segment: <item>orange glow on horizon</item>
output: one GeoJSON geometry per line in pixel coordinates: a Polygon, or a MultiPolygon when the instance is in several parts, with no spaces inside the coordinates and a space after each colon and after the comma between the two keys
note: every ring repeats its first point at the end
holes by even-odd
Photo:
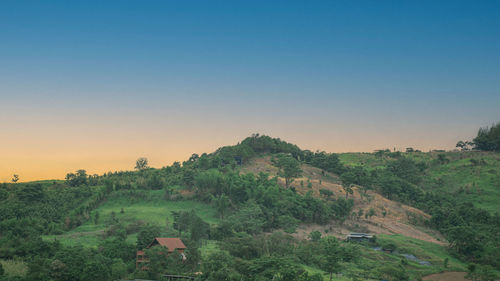
{"type": "MultiPolygon", "coordinates": [[[[21,182],[37,180],[63,179],[67,173],[81,169],[85,169],[88,174],[101,174],[114,171],[133,170],[136,158],[143,157],[148,158],[150,166],[157,168],[170,165],[175,161],[183,162],[193,153],[210,153],[222,146],[235,144],[251,134],[237,134],[237,138],[227,133],[223,135],[214,133],[214,135],[197,138],[189,135],[175,134],[178,138],[169,138],[167,134],[156,139],[138,138],[131,137],[127,139],[109,137],[105,139],[99,139],[98,137],[86,138],[80,135],[72,137],[61,142],[41,138],[7,143],[4,139],[0,150],[2,157],[0,164],[0,182],[10,182],[13,174],[19,174],[21,182]]],[[[283,140],[299,145],[302,149],[323,150],[330,152],[371,152],[377,149],[386,148],[403,149],[410,146],[425,151],[430,149],[441,148],[433,145],[437,139],[429,138],[420,144],[412,143],[403,146],[406,140],[400,140],[398,145],[382,145],[390,141],[390,136],[373,136],[369,138],[352,133],[352,137],[336,135],[325,135],[312,138],[304,136],[279,136],[283,140]],[[366,139],[371,142],[367,144],[366,139]]],[[[456,141],[452,140],[446,148],[451,149],[456,141]]],[[[277,138],[277,135],[267,134],[277,138]]]]}

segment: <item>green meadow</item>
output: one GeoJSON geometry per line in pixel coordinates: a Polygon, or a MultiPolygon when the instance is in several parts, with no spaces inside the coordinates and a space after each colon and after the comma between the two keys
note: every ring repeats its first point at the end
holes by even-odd
{"type": "MultiPolygon", "coordinates": [[[[425,163],[427,167],[425,174],[423,188],[429,190],[442,192],[458,198],[460,201],[473,203],[476,207],[484,209],[492,213],[500,212],[500,154],[492,152],[483,152],[472,151],[468,152],[423,152],[401,153],[402,156],[410,158],[417,162],[425,163]],[[443,161],[440,162],[439,158],[444,156],[443,161]]],[[[348,166],[364,166],[367,170],[372,170],[385,167],[386,164],[395,159],[386,155],[380,157],[373,153],[343,153],[338,155],[342,163],[348,166]]]]}
{"type": "MultiPolygon", "coordinates": [[[[193,211],[205,221],[211,224],[216,224],[220,221],[216,216],[216,212],[211,205],[188,199],[173,201],[163,199],[163,190],[146,191],[146,197],[142,199],[131,199],[125,195],[116,194],[108,199],[91,213],[88,221],[72,230],[60,235],[46,235],[42,238],[46,240],[51,240],[56,239],[66,245],[82,245],[88,247],[95,247],[102,238],[107,225],[114,218],[122,223],[126,226],[138,222],[146,224],[150,224],[167,227],[172,227],[173,221],[172,212],[177,211],[193,211]],[[99,217],[96,224],[95,218],[97,212],[99,217]]],[[[127,242],[135,244],[137,233],[127,235],[127,242]]]]}
{"type": "Polygon", "coordinates": [[[27,263],[21,260],[10,259],[6,260],[1,260],[0,258],[0,264],[2,267],[4,271],[4,275],[7,277],[12,278],[23,278],[26,274],[28,270],[27,263]]]}

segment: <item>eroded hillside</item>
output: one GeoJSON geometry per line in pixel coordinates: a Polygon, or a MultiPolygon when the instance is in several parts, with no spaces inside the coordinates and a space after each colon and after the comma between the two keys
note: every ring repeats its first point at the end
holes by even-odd
{"type": "MultiPolygon", "coordinates": [[[[294,235],[305,239],[310,232],[316,230],[326,234],[334,235],[343,239],[348,233],[356,231],[361,232],[368,232],[376,234],[398,234],[442,245],[446,244],[444,238],[436,231],[423,226],[422,222],[431,216],[418,209],[386,198],[375,192],[370,191],[364,192],[353,186],[353,194],[349,194],[348,198],[352,198],[354,202],[353,214],[342,224],[332,222],[326,225],[306,224],[301,224],[294,235]]],[[[337,175],[326,172],[320,169],[306,164],[301,164],[302,176],[294,180],[291,185],[300,195],[311,191],[315,197],[322,197],[326,200],[333,200],[340,197],[346,198],[346,194],[337,175]],[[334,194],[328,198],[319,194],[321,189],[330,190],[334,194]]],[[[272,177],[277,176],[278,168],[273,166],[270,155],[253,159],[241,167],[241,172],[258,174],[262,172],[267,173],[272,177]]],[[[284,187],[285,183],[283,178],[278,177],[278,182],[284,187]]]]}

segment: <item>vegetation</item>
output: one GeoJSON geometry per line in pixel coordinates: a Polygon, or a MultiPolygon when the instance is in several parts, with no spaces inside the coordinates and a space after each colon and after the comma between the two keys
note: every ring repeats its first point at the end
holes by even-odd
{"type": "MultiPolygon", "coordinates": [[[[499,245],[500,219],[497,212],[500,182],[499,156],[493,152],[462,151],[425,153],[412,149],[405,153],[382,150],[369,154],[335,154],[303,150],[292,144],[266,136],[254,135],[233,146],[223,147],[211,154],[193,155],[186,161],[158,169],[149,168],[146,158],[137,159],[135,171],[118,172],[101,175],[88,175],[84,169],[68,174],[65,181],[48,181],[28,183],[4,183],[0,185],[0,238],[1,280],[114,280],[122,278],[158,279],[165,273],[195,276],[199,280],[331,280],[335,278],[350,280],[385,278],[391,280],[407,280],[443,270],[466,270],[466,264],[475,264],[469,270],[472,277],[497,274],[500,268],[499,245]],[[324,225],[333,221],[341,224],[353,214],[354,201],[351,195],[356,188],[365,196],[371,192],[377,192],[390,199],[416,207],[430,214],[421,224],[440,231],[450,243],[447,247],[402,236],[379,235],[376,242],[352,243],[339,240],[325,232],[312,231],[305,240],[292,235],[300,224],[324,225]],[[319,197],[314,194],[308,179],[306,192],[300,193],[291,185],[303,173],[302,166],[306,164],[319,168],[324,176],[338,177],[346,194],[338,197],[328,188],[319,188],[319,197]],[[187,247],[185,261],[175,252],[165,256],[165,249],[154,247],[145,251],[149,259],[148,270],[135,269],[135,251],[145,249],[155,237],[180,237],[187,247]],[[240,167],[254,157],[270,156],[278,172],[276,177],[266,173],[242,173],[240,167]],[[428,261],[430,265],[423,265],[395,253],[376,251],[377,246],[412,255],[428,261]],[[14,263],[26,270],[14,270],[14,263]],[[284,179],[284,186],[280,186],[280,178],[284,179]]],[[[378,215],[372,208],[364,212],[367,218],[378,215]]],[[[363,215],[361,208],[357,215],[363,215]]]]}
{"type": "Polygon", "coordinates": [[[490,127],[480,128],[476,137],[473,141],[475,148],[480,150],[489,151],[500,151],[500,121],[498,123],[490,127]]]}

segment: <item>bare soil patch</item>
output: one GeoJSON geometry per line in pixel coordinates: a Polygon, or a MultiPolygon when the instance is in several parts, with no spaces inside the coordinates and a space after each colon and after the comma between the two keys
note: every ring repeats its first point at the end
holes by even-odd
{"type": "MultiPolygon", "coordinates": [[[[447,245],[443,236],[438,232],[419,225],[425,220],[429,219],[431,216],[418,209],[412,207],[386,198],[377,193],[370,191],[364,192],[355,187],[353,187],[353,194],[348,197],[353,199],[355,204],[352,212],[359,214],[361,209],[362,215],[358,216],[354,214],[341,225],[334,222],[326,225],[318,225],[312,224],[299,226],[294,236],[301,238],[306,239],[310,232],[315,230],[319,231],[323,234],[333,235],[339,238],[344,238],[351,232],[367,232],[375,234],[398,234],[442,245],[447,245]],[[367,218],[364,214],[370,213],[370,210],[374,211],[375,215],[367,218]]],[[[317,197],[321,197],[319,190],[324,189],[332,191],[334,195],[330,198],[323,198],[326,200],[332,200],[342,197],[346,197],[340,181],[337,175],[326,172],[318,168],[305,164],[301,167],[303,171],[302,177],[294,180],[291,185],[296,189],[298,193],[303,194],[310,192],[317,197]]],[[[241,172],[258,174],[260,172],[264,172],[269,173],[271,177],[277,176],[278,170],[271,162],[271,158],[268,155],[267,157],[255,158],[241,168],[241,172]]],[[[285,186],[284,179],[278,177],[278,184],[285,186]]]]}

